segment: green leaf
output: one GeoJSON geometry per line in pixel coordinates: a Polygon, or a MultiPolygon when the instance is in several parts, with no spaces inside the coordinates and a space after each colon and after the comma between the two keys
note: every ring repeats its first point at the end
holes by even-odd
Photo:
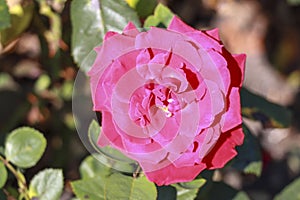
{"type": "Polygon", "coordinates": [[[8,7],[6,3],[6,0],[0,0],[0,30],[2,30],[10,26],[10,16],[8,7]]]}
{"type": "Polygon", "coordinates": [[[197,195],[197,194],[199,190],[206,182],[206,180],[204,179],[197,179],[190,182],[186,182],[172,185],[176,188],[177,192],[177,200],[194,200],[197,195]]]}
{"type": "Polygon", "coordinates": [[[5,184],[7,180],[7,174],[8,176],[6,168],[3,162],[0,161],[0,188],[2,188],[5,184]]]}
{"type": "Polygon", "coordinates": [[[71,3],[71,21],[73,29],[72,36],[72,53],[75,61],[84,71],[88,71],[92,64],[94,60],[95,53],[92,53],[88,60],[84,60],[87,56],[93,49],[93,48],[101,43],[104,36],[107,31],[112,31],[121,32],[124,28],[130,21],[140,27],[140,23],[136,13],[130,8],[124,0],[73,0],[71,3]],[[90,63],[88,64],[83,65],[85,61],[86,62],[90,63]]]}
{"type": "Polygon", "coordinates": [[[152,15],[147,18],[144,23],[144,27],[147,28],[153,26],[161,27],[165,28],[168,27],[168,26],[172,19],[174,15],[171,10],[162,4],[158,4],[156,8],[155,7],[154,15],[152,15]]]}
{"type": "Polygon", "coordinates": [[[62,193],[63,187],[63,175],[62,170],[58,169],[45,169],[34,176],[30,183],[29,190],[29,194],[31,199],[56,200],[59,199],[62,193]]]}
{"type": "Polygon", "coordinates": [[[234,159],[231,166],[245,173],[255,174],[256,176],[260,176],[262,171],[262,161],[261,150],[259,144],[257,140],[252,134],[248,128],[244,125],[243,126],[243,132],[245,133],[245,137],[243,145],[241,146],[236,147],[238,154],[234,159]]]}
{"type": "Polygon", "coordinates": [[[276,195],[274,199],[277,200],[288,200],[286,199],[300,200],[300,178],[298,178],[288,185],[277,195],[276,195]]]}
{"type": "Polygon", "coordinates": [[[146,177],[144,176],[137,178],[135,178],[115,173],[117,174],[112,174],[107,181],[105,188],[106,196],[107,194],[107,199],[124,199],[145,200],[143,199],[152,200],[156,200],[157,196],[157,191],[154,183],[148,181],[146,177]]]}
{"type": "Polygon", "coordinates": [[[82,200],[86,199],[89,200],[101,200],[105,199],[104,195],[105,195],[104,189],[105,185],[105,180],[100,177],[94,177],[92,178],[84,179],[71,182],[71,186],[77,198],[81,199],[82,200]]]}
{"type": "Polygon", "coordinates": [[[290,5],[295,6],[299,6],[300,4],[300,0],[287,0],[287,3],[290,5]]]}
{"type": "Polygon", "coordinates": [[[241,96],[242,114],[246,117],[257,120],[261,121],[265,127],[279,127],[277,128],[288,127],[291,123],[291,112],[287,108],[273,103],[268,101],[262,97],[252,93],[243,87],[241,90],[241,96]]]}
{"type": "Polygon", "coordinates": [[[124,155],[123,153],[116,149],[109,146],[102,147],[100,148],[97,143],[98,139],[100,135],[101,129],[97,122],[93,120],[90,125],[88,131],[88,136],[90,141],[92,145],[98,153],[99,154],[94,154],[94,157],[101,162],[107,166],[108,166],[119,171],[131,173],[135,172],[138,166],[138,163],[124,155]]]}
{"type": "Polygon", "coordinates": [[[137,11],[137,13],[141,18],[145,18],[151,14],[152,14],[157,4],[157,0],[126,0],[127,3],[133,8],[137,11]]]}
{"type": "Polygon", "coordinates": [[[45,150],[46,146],[46,140],[42,134],[38,131],[32,128],[27,127],[23,127],[21,128],[16,129],[11,133],[10,133],[5,143],[5,153],[6,159],[14,164],[19,167],[26,168],[28,168],[34,166],[39,160],[43,154],[45,150]]]}
{"type": "Polygon", "coordinates": [[[80,171],[81,177],[84,179],[96,177],[102,177],[104,178],[108,176],[112,173],[110,168],[106,166],[100,162],[91,155],[84,159],[84,160],[81,164],[79,169],[80,171]]]}
{"type": "Polygon", "coordinates": [[[97,142],[100,135],[101,129],[101,128],[97,122],[97,121],[93,119],[89,126],[88,131],[88,137],[90,142],[96,151],[99,148],[97,142]]]}
{"type": "Polygon", "coordinates": [[[11,26],[1,31],[1,44],[3,44],[5,46],[15,39],[28,28],[32,19],[34,11],[34,4],[31,2],[28,3],[22,7],[23,9],[24,10],[20,13],[22,14],[15,14],[11,15],[11,26]]]}
{"type": "Polygon", "coordinates": [[[47,74],[43,74],[41,75],[40,75],[38,79],[35,83],[34,88],[36,92],[40,92],[47,89],[50,85],[51,84],[51,80],[49,76],[47,74]]]}
{"type": "Polygon", "coordinates": [[[110,200],[119,199],[144,200],[144,199],[151,200],[155,200],[157,196],[156,188],[154,183],[149,182],[143,175],[143,177],[135,178],[116,173],[106,178],[96,176],[98,177],[89,178],[71,182],[72,187],[74,192],[79,199],[84,199],[97,200],[106,199],[110,200]]]}

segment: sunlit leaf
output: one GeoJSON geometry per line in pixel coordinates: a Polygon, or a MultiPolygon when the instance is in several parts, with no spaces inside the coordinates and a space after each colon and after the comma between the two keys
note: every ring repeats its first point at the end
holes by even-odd
{"type": "Polygon", "coordinates": [[[252,134],[248,128],[244,125],[243,128],[244,134],[245,132],[245,137],[243,145],[241,146],[236,147],[238,154],[234,159],[232,164],[231,166],[245,173],[256,174],[254,175],[260,176],[262,171],[262,161],[261,150],[259,144],[257,140],[252,134]]]}
{"type": "Polygon", "coordinates": [[[81,177],[84,179],[96,177],[106,177],[112,173],[110,168],[106,166],[100,162],[91,155],[84,159],[84,160],[81,164],[79,169],[80,171],[81,177]]]}
{"type": "Polygon", "coordinates": [[[27,29],[32,19],[34,11],[34,5],[33,3],[29,3],[23,6],[23,11],[21,14],[17,15],[11,15],[11,25],[10,27],[5,29],[0,32],[1,36],[1,42],[4,46],[6,45],[15,39],[22,33],[27,29]]]}
{"type": "Polygon", "coordinates": [[[60,197],[62,193],[63,189],[63,174],[61,170],[55,169],[46,169],[42,171],[41,171],[33,177],[32,181],[30,182],[29,191],[30,198],[34,199],[49,200],[58,200],[60,197]]]}
{"type": "Polygon", "coordinates": [[[154,11],[154,15],[149,16],[145,21],[144,23],[144,27],[147,28],[152,26],[165,27],[163,28],[168,27],[169,24],[174,15],[171,10],[162,4],[158,4],[154,11]]]}
{"type": "Polygon", "coordinates": [[[44,75],[39,76],[38,80],[36,82],[34,87],[36,92],[40,92],[46,89],[50,86],[51,82],[51,81],[50,77],[46,74],[42,74],[44,75]]]}
{"type": "Polygon", "coordinates": [[[108,166],[119,171],[131,173],[135,172],[138,166],[138,163],[124,155],[123,153],[116,149],[110,146],[100,147],[97,143],[98,139],[100,135],[101,129],[97,122],[93,120],[90,125],[88,131],[88,136],[90,141],[92,145],[98,153],[99,154],[94,154],[94,157],[101,162],[107,166],[108,166]]]}
{"type": "Polygon", "coordinates": [[[280,128],[289,126],[291,123],[291,111],[286,108],[282,106],[272,103],[268,101],[262,97],[252,93],[246,89],[242,87],[241,94],[242,114],[246,117],[253,119],[258,120],[262,122],[264,126],[269,127],[276,127],[280,128]]]}
{"type": "Polygon", "coordinates": [[[197,194],[199,190],[206,182],[206,180],[204,179],[197,179],[190,182],[186,182],[172,185],[176,188],[177,192],[177,200],[194,200],[197,195],[197,194]]]}
{"type": "Polygon", "coordinates": [[[274,199],[277,200],[288,200],[286,199],[300,200],[300,178],[298,178],[288,185],[277,195],[276,195],[274,199]]]}
{"type": "Polygon", "coordinates": [[[124,0],[73,0],[71,3],[71,20],[73,29],[72,36],[72,53],[75,61],[84,71],[88,71],[92,64],[94,60],[95,53],[91,53],[90,59],[86,60],[85,59],[89,53],[93,50],[93,48],[101,43],[104,36],[107,31],[112,31],[121,32],[124,28],[130,21],[134,23],[138,26],[140,26],[140,23],[136,13],[129,6],[124,0]],[[83,67],[83,62],[88,62],[89,64],[85,64],[83,67]]]}
{"type": "Polygon", "coordinates": [[[0,161],[0,188],[1,188],[5,185],[7,178],[7,171],[5,166],[4,163],[0,161]]]}
{"type": "Polygon", "coordinates": [[[157,194],[155,184],[147,180],[148,179],[144,176],[137,178],[135,178],[116,173],[116,174],[111,175],[107,181],[105,188],[106,190],[107,199],[137,199],[144,200],[142,199],[152,200],[156,200],[157,194]]]}
{"type": "Polygon", "coordinates": [[[89,178],[75,181],[71,182],[71,184],[73,191],[78,198],[84,200],[82,199],[96,200],[100,200],[105,199],[104,194],[105,196],[104,190],[105,184],[105,180],[102,179],[102,177],[92,177],[94,178],[89,178]]]}
{"type": "Polygon", "coordinates": [[[10,26],[10,16],[7,4],[6,5],[6,0],[0,0],[0,30],[2,30],[10,26]]]}
{"type": "Polygon", "coordinates": [[[153,13],[154,10],[157,4],[157,0],[126,0],[126,1],[130,6],[131,7],[135,9],[140,17],[143,18],[147,17],[148,16],[153,13]]]}
{"type": "Polygon", "coordinates": [[[28,168],[34,166],[39,160],[43,154],[45,150],[46,146],[46,140],[42,134],[38,131],[32,128],[27,127],[23,127],[15,130],[11,133],[9,135],[5,143],[5,155],[7,159],[8,160],[19,167],[26,168],[28,168]]]}
{"type": "Polygon", "coordinates": [[[92,178],[84,179],[72,182],[71,184],[74,192],[79,199],[88,199],[92,200],[107,199],[124,199],[145,200],[143,199],[152,200],[156,200],[157,194],[156,188],[154,184],[150,182],[144,177],[135,178],[116,173],[106,178],[101,177],[97,176],[92,178]]]}

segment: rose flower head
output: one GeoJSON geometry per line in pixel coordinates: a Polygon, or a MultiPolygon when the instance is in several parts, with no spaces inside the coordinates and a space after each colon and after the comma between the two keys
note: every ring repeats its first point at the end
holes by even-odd
{"type": "Polygon", "coordinates": [[[237,154],[235,147],[243,143],[244,137],[241,125],[242,124],[240,98],[239,91],[243,80],[244,72],[245,54],[232,55],[224,47],[219,38],[217,29],[206,31],[196,30],[187,25],[175,15],[167,29],[152,27],[147,31],[140,31],[130,22],[121,34],[113,32],[107,32],[102,45],[95,48],[97,55],[95,62],[89,72],[94,110],[102,113],[102,129],[98,141],[100,147],[108,145],[112,146],[139,163],[147,178],[159,185],[166,185],[179,182],[192,181],[202,170],[221,168],[237,154]]]}

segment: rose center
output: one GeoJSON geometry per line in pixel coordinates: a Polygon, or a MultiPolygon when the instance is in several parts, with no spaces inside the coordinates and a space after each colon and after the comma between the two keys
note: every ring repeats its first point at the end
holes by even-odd
{"type": "Polygon", "coordinates": [[[177,99],[172,90],[164,86],[157,84],[153,83],[149,83],[135,90],[133,94],[130,99],[129,112],[130,117],[134,122],[140,126],[144,127],[151,123],[151,115],[155,115],[158,110],[162,110],[167,118],[172,117],[180,110],[180,105],[177,99]]]}

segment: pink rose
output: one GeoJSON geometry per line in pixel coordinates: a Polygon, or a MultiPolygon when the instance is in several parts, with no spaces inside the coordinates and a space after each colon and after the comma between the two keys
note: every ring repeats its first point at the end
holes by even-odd
{"type": "Polygon", "coordinates": [[[97,57],[89,72],[94,110],[102,112],[102,132],[98,142],[99,146],[111,145],[121,151],[129,157],[138,161],[148,179],[159,185],[166,185],[178,182],[192,181],[202,170],[220,168],[236,155],[235,147],[242,144],[244,137],[241,126],[242,122],[241,116],[239,92],[243,79],[245,55],[231,55],[223,46],[220,40],[216,29],[209,31],[198,31],[188,26],[175,16],[167,29],[152,27],[147,32],[141,32],[130,22],[121,35],[112,31],[106,34],[102,46],[96,47],[97,57]]]}

